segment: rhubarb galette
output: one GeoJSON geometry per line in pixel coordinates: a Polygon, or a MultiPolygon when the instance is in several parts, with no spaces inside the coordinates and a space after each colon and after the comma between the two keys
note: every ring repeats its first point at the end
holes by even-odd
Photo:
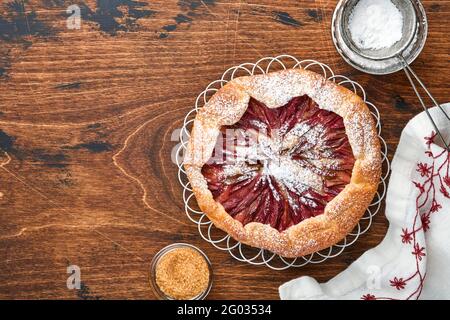
{"type": "Polygon", "coordinates": [[[240,77],[229,82],[214,94],[196,116],[185,158],[185,169],[200,208],[216,226],[229,234],[235,239],[251,246],[267,249],[285,257],[298,257],[318,251],[338,242],[354,228],[372,200],[379,182],[381,171],[380,145],[372,116],[363,100],[351,91],[334,83],[311,71],[300,69],[290,69],[263,75],[240,77]]]}

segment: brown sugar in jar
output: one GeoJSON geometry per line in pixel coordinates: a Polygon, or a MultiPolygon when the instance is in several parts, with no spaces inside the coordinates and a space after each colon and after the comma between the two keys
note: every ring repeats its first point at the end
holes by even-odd
{"type": "Polygon", "coordinates": [[[155,281],[160,291],[170,299],[183,300],[196,299],[209,290],[211,277],[210,265],[203,253],[194,247],[181,244],[164,252],[165,248],[157,254],[157,258],[154,275],[155,281]]]}

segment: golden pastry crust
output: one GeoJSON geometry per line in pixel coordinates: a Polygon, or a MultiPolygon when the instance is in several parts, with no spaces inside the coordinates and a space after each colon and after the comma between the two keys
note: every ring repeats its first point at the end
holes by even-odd
{"type": "Polygon", "coordinates": [[[235,78],[219,90],[198,113],[195,119],[185,158],[185,169],[200,208],[216,226],[231,235],[234,239],[251,246],[266,249],[285,257],[300,257],[324,249],[342,240],[357,224],[372,200],[377,189],[381,174],[381,160],[380,145],[372,115],[362,99],[351,91],[328,80],[316,73],[302,69],[289,69],[268,74],[235,78]],[[321,109],[325,109],[340,115],[343,119],[347,136],[353,152],[355,160],[350,183],[334,198],[326,206],[323,214],[302,221],[281,232],[267,224],[252,222],[245,225],[229,215],[220,203],[215,201],[201,172],[202,167],[210,158],[222,126],[237,123],[246,110],[251,97],[263,103],[271,109],[284,105],[291,99],[305,94],[315,101],[321,109]]]}

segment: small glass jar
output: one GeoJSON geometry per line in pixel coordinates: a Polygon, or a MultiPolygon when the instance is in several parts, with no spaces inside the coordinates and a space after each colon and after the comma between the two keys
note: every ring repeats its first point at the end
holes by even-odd
{"type": "Polygon", "coordinates": [[[166,254],[176,249],[186,248],[194,250],[202,256],[207,264],[209,272],[209,279],[208,284],[205,291],[194,297],[190,300],[202,300],[206,298],[210,291],[212,287],[213,281],[213,272],[211,263],[209,259],[203,251],[196,247],[192,245],[185,243],[175,243],[165,247],[158,252],[153,258],[151,262],[150,271],[150,282],[154,293],[158,299],[163,300],[173,300],[175,299],[165,294],[159,287],[156,281],[156,269],[159,262],[166,254]]]}

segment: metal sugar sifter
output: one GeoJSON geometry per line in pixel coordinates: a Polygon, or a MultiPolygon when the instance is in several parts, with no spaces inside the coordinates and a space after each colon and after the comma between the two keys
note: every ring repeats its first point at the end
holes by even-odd
{"type": "Polygon", "coordinates": [[[359,70],[367,73],[380,75],[393,73],[403,69],[419,101],[447,150],[450,150],[449,144],[445,140],[428,110],[422,98],[414,81],[422,88],[426,95],[430,98],[434,105],[438,107],[449,121],[450,125],[450,117],[441,106],[434,98],[420,79],[410,66],[409,66],[421,52],[425,44],[428,26],[424,8],[419,0],[390,0],[403,15],[402,38],[390,47],[379,49],[361,49],[354,43],[350,34],[349,25],[350,16],[354,8],[360,0],[340,0],[333,14],[332,29],[332,37],[337,50],[347,63],[359,70]]]}

